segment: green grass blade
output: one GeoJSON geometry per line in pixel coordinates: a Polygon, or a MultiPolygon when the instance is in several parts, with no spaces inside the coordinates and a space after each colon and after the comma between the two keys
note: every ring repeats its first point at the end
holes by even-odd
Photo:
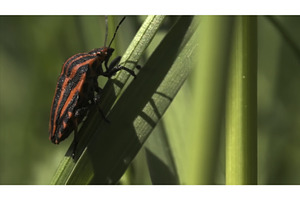
{"type": "Polygon", "coordinates": [[[145,148],[146,152],[147,162],[151,178],[152,184],[160,185],[165,184],[171,185],[172,184],[180,184],[178,175],[177,170],[170,145],[167,137],[165,128],[163,123],[159,123],[156,127],[151,135],[148,139],[145,144],[145,148]]]}
{"type": "MultiPolygon", "coordinates": [[[[164,18],[164,16],[149,16],[145,21],[131,44],[125,54],[122,58],[122,62],[130,61],[125,66],[132,69],[136,63],[137,63],[143,52],[147,47],[153,38],[164,18]]],[[[121,93],[122,85],[123,87],[130,76],[124,71],[121,76],[116,77],[119,79],[113,79],[112,81],[108,81],[104,89],[105,96],[101,105],[104,113],[107,113],[113,104],[118,95],[121,93]],[[112,84],[117,83],[119,84],[112,84]]],[[[72,149],[72,145],[66,154],[57,170],[50,184],[65,184],[69,183],[71,184],[73,183],[67,180],[77,175],[73,173],[74,169],[79,162],[77,156],[75,163],[70,156],[72,149]]],[[[79,133],[80,138],[79,139],[80,141],[78,145],[76,154],[80,156],[89,141],[91,136],[95,131],[93,131],[102,120],[96,111],[96,109],[90,113],[87,120],[82,126],[79,133]],[[99,117],[101,120],[97,120],[99,117]]],[[[85,180],[79,181],[75,183],[87,184],[90,180],[92,175],[90,171],[86,171],[85,180]]],[[[84,176],[85,171],[83,170],[81,175],[84,176]]]]}
{"type": "Polygon", "coordinates": [[[257,20],[255,16],[239,16],[236,20],[234,47],[232,53],[232,62],[229,75],[229,80],[227,100],[226,119],[226,184],[257,184],[257,24],[257,20]]]}
{"type": "Polygon", "coordinates": [[[219,150],[219,145],[221,133],[222,122],[225,105],[225,88],[228,69],[230,59],[229,58],[231,45],[231,41],[234,21],[234,17],[230,16],[203,16],[201,19],[201,33],[199,36],[199,44],[196,65],[192,74],[192,89],[193,99],[190,100],[190,112],[191,118],[189,131],[191,132],[190,137],[190,146],[187,165],[189,168],[185,180],[185,184],[215,184],[215,173],[218,167],[217,162],[219,150]]]}
{"type": "MultiPolygon", "coordinates": [[[[138,75],[138,78],[131,83],[115,105],[111,111],[108,117],[115,124],[102,124],[101,129],[89,145],[86,152],[81,158],[90,163],[83,162],[78,168],[78,172],[84,169],[89,171],[91,167],[94,173],[91,182],[93,184],[100,184],[115,183],[121,176],[131,161],[135,156],[171,102],[187,76],[189,68],[182,69],[182,65],[190,62],[190,57],[195,48],[192,47],[196,44],[189,41],[194,32],[192,28],[188,30],[193,17],[182,17],[168,34],[155,51],[138,75]],[[170,51],[170,43],[173,47],[170,51]]],[[[82,180],[78,176],[69,180],[69,183],[77,183],[82,180]]],[[[76,173],[77,169],[73,172],[76,173]]]]}

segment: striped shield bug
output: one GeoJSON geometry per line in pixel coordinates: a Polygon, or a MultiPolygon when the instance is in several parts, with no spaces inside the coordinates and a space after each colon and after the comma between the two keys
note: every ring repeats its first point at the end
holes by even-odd
{"type": "MultiPolygon", "coordinates": [[[[109,60],[114,50],[114,49],[110,47],[122,22],[124,21],[125,17],[123,17],[116,28],[113,36],[108,46],[106,46],[108,31],[107,17],[105,18],[106,26],[106,32],[105,36],[104,47],[94,49],[86,53],[79,53],[66,60],[62,67],[61,73],[58,79],[52,104],[50,113],[49,128],[49,138],[54,144],[58,144],[69,136],[74,130],[74,139],[73,158],[76,148],[77,140],[76,138],[78,126],[87,114],[91,106],[95,104],[99,101],[102,89],[98,85],[97,80],[98,76],[104,76],[109,78],[120,70],[125,70],[133,76],[136,77],[135,73],[131,70],[119,65],[120,56],[116,58],[108,65],[109,60]]],[[[100,109],[99,110],[103,116],[104,116],[100,109]]]]}

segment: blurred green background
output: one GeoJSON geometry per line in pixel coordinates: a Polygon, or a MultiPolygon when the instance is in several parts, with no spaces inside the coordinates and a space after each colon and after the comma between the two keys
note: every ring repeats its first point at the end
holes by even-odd
{"type": "MultiPolygon", "coordinates": [[[[0,147],[0,184],[49,184],[51,179],[67,149],[72,141],[72,136],[57,146],[48,141],[48,126],[49,114],[57,79],[64,61],[72,55],[103,46],[105,26],[103,16],[0,16],[0,147]]],[[[258,23],[258,184],[300,184],[300,96],[298,87],[300,83],[300,16],[278,16],[272,17],[258,16],[258,23]]],[[[181,184],[188,184],[189,170],[185,157],[193,151],[193,147],[185,142],[189,135],[188,131],[189,121],[194,117],[190,115],[190,100],[194,97],[192,76],[185,83],[166,113],[163,119],[154,130],[153,135],[158,134],[162,129],[168,133],[169,141],[181,184]]],[[[146,16],[129,16],[119,30],[115,43],[113,47],[117,49],[113,56],[122,55],[142,23],[146,16]]],[[[135,159],[126,176],[121,179],[121,183],[128,184],[151,184],[144,148],[135,159]],[[134,176],[135,176],[128,181],[128,176],[134,176]]],[[[224,184],[225,171],[224,166],[224,135],[221,134],[219,152],[214,174],[215,184],[224,184]]],[[[172,25],[175,17],[167,17],[163,25],[145,54],[145,59],[141,61],[140,65],[147,59],[156,46],[172,25]]],[[[115,23],[119,21],[121,17],[114,17],[115,23]]],[[[100,85],[104,84],[106,79],[101,78],[100,85]]],[[[110,28],[109,39],[113,32],[110,28]]]]}

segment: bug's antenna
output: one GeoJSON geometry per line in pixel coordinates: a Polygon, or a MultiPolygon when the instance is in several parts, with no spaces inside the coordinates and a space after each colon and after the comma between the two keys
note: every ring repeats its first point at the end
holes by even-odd
{"type": "Polygon", "coordinates": [[[108,17],[106,14],[105,19],[106,30],[105,34],[104,47],[106,47],[107,40],[108,34],[108,17]]]}
{"type": "Polygon", "coordinates": [[[118,26],[117,26],[112,39],[111,38],[111,42],[110,42],[108,47],[110,47],[116,35],[118,29],[121,24],[125,19],[127,17],[124,16],[119,23],[118,26]]]}

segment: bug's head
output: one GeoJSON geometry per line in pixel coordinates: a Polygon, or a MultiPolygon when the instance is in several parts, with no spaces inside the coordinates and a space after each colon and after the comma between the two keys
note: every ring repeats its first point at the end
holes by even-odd
{"type": "Polygon", "coordinates": [[[101,47],[103,48],[98,48],[94,49],[87,53],[90,54],[91,54],[98,57],[99,60],[105,60],[109,58],[112,54],[114,51],[114,49],[109,47],[101,47]]]}
{"type": "Polygon", "coordinates": [[[107,47],[106,50],[106,56],[109,57],[111,56],[114,51],[114,49],[109,47],[107,47]]]}
{"type": "Polygon", "coordinates": [[[104,59],[105,63],[106,66],[108,62],[108,60],[109,60],[111,56],[114,51],[114,49],[109,47],[105,47],[102,49],[106,52],[102,52],[105,53],[104,59]]]}
{"type": "Polygon", "coordinates": [[[98,56],[99,60],[105,60],[110,58],[110,57],[114,51],[114,49],[113,48],[105,47],[101,47],[103,48],[98,48],[93,50],[89,52],[89,54],[93,54],[97,56],[98,56]]]}

